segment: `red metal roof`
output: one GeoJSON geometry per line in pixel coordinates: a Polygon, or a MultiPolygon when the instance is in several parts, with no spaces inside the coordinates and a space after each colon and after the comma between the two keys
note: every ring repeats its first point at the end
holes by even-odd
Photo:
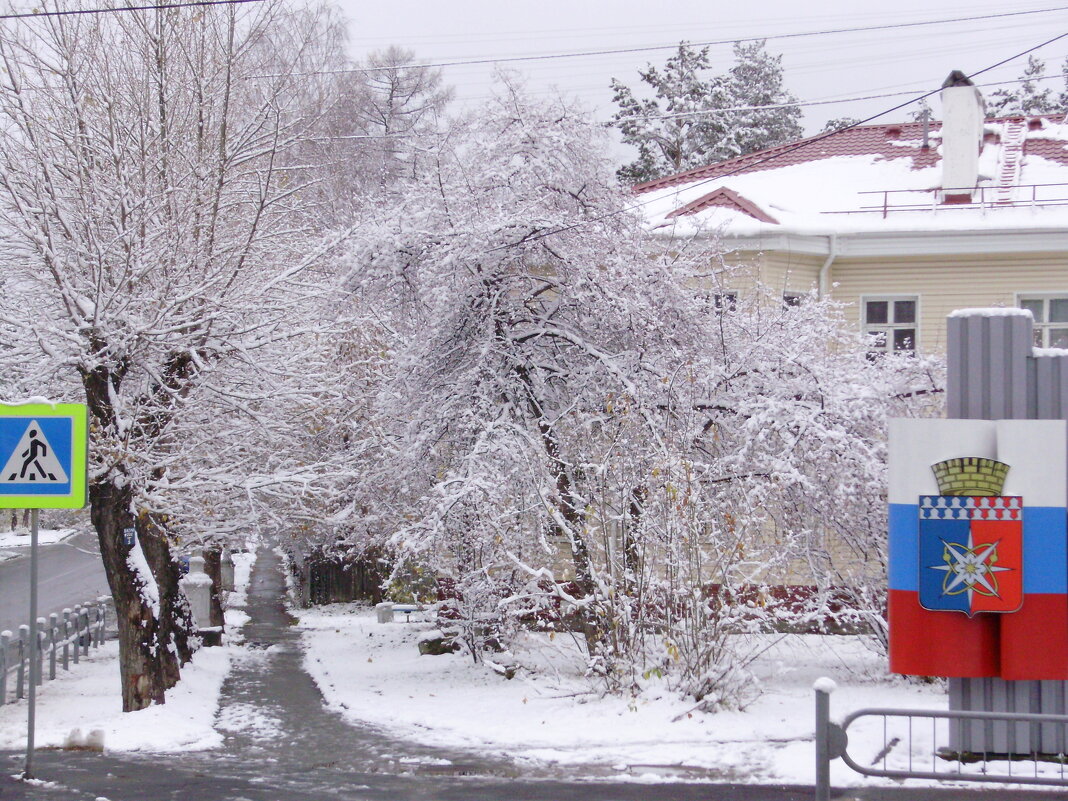
{"type": "MultiPolygon", "coordinates": [[[[822,134],[651,181],[635,185],[633,191],[643,193],[707,179],[779,168],[832,157],[865,155],[880,159],[911,158],[913,170],[936,165],[941,158],[937,151],[937,139],[931,139],[931,147],[922,148],[923,122],[864,125],[829,134],[822,134]]],[[[1068,165],[1068,152],[1065,140],[1040,138],[1033,130],[1030,137],[1025,141],[1024,154],[1033,154],[1068,165]]],[[[1040,118],[1026,118],[1034,121],[1040,119],[1055,123],[1063,122],[1066,115],[1045,115],[1040,118]]],[[[931,121],[929,131],[933,135],[941,131],[941,122],[931,121]]],[[[1013,117],[987,121],[994,124],[1024,117],[1013,117]]]]}
{"type": "Polygon", "coordinates": [[[726,187],[720,187],[668,214],[668,218],[695,214],[709,207],[718,207],[727,208],[738,211],[762,222],[778,224],[777,220],[762,209],[757,205],[740,194],[726,187]]]}

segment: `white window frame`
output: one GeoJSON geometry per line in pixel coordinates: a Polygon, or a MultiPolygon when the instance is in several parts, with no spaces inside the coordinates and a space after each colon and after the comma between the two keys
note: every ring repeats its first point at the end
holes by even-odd
{"type": "Polygon", "coordinates": [[[1043,305],[1043,321],[1035,320],[1034,325],[1035,339],[1034,343],[1036,347],[1058,347],[1050,343],[1050,334],[1052,329],[1068,329],[1068,322],[1049,322],[1049,300],[1068,300],[1068,291],[1052,291],[1050,292],[1015,292],[1015,304],[1017,308],[1023,308],[1024,301],[1041,301],[1043,305]]]}
{"type": "Polygon", "coordinates": [[[875,345],[874,336],[868,351],[873,354],[896,352],[903,353],[918,353],[920,344],[921,297],[917,294],[878,294],[876,295],[861,295],[860,300],[860,316],[862,329],[867,335],[884,334],[882,345],[875,345]],[[908,323],[898,323],[893,320],[894,301],[913,301],[915,310],[913,322],[908,323]],[[869,323],[867,319],[868,302],[886,301],[888,305],[888,321],[884,323],[869,323]],[[893,346],[895,330],[913,330],[911,348],[895,351],[893,346]]]}

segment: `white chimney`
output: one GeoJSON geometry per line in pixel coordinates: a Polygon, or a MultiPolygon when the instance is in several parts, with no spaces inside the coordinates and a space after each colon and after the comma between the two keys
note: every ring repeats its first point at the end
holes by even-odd
{"type": "Polygon", "coordinates": [[[983,139],[985,114],[985,105],[981,94],[968,77],[955,69],[943,83],[941,94],[943,115],[942,132],[942,203],[970,203],[979,178],[979,157],[983,139]]]}

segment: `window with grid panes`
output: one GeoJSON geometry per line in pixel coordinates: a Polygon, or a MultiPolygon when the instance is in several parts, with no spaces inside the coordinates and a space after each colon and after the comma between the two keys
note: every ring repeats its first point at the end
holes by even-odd
{"type": "Polygon", "coordinates": [[[1031,311],[1034,318],[1034,329],[1035,345],[1039,347],[1068,348],[1068,294],[1063,295],[1046,295],[1022,296],[1018,299],[1020,307],[1031,311]]]}
{"type": "Polygon", "coordinates": [[[869,338],[869,352],[873,354],[892,352],[915,352],[917,342],[917,313],[918,299],[914,296],[865,297],[862,305],[863,327],[869,338]]]}
{"type": "Polygon", "coordinates": [[[725,292],[723,293],[716,293],[712,295],[713,308],[719,313],[734,311],[737,307],[737,292],[725,292]]]}

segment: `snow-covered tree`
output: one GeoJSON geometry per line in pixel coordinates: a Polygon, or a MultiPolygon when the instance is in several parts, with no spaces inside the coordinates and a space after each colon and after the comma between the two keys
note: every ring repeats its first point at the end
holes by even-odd
{"type": "Polygon", "coordinates": [[[369,200],[399,177],[409,175],[420,166],[418,154],[432,143],[453,91],[444,84],[441,70],[420,65],[413,51],[392,46],[383,51],[370,54],[364,62],[340,64],[327,79],[332,95],[330,106],[317,124],[314,137],[299,151],[304,164],[313,166],[318,194],[323,198],[322,218],[332,225],[343,225],[369,200]]]}
{"type": "MultiPolygon", "coordinates": [[[[599,133],[584,116],[560,100],[545,106],[530,104],[512,88],[435,159],[437,170],[411,186],[383,215],[355,256],[362,294],[373,298],[374,315],[393,335],[395,374],[383,390],[384,414],[393,421],[399,482],[424,504],[404,541],[453,553],[456,564],[476,569],[520,569],[534,555],[564,544],[577,586],[586,598],[597,596],[597,579],[585,523],[585,506],[569,449],[572,436],[581,439],[611,395],[660,393],[661,359],[680,359],[697,339],[695,331],[679,337],[686,323],[676,311],[689,303],[675,262],[644,258],[637,219],[622,212],[623,196],[612,186],[599,133]],[[573,226],[574,233],[547,235],[573,226]]],[[[601,634],[595,614],[581,615],[591,652],[596,652],[601,634]]]]}
{"type": "Polygon", "coordinates": [[[858,118],[845,116],[843,117],[833,118],[827,121],[822,129],[821,133],[835,132],[858,124],[862,121],[858,118]]]}
{"type": "Polygon", "coordinates": [[[775,626],[775,604],[759,602],[770,585],[815,584],[820,590],[791,615],[820,620],[820,605],[845,581],[876,610],[884,557],[881,442],[883,419],[933,382],[922,359],[867,360],[862,340],[843,325],[839,308],[814,298],[791,309],[758,290],[728,310],[719,283],[730,275],[711,237],[680,242],[650,235],[611,176],[603,131],[561,98],[537,104],[507,85],[498,97],[434,151],[433,166],[365,221],[351,256],[351,296],[380,344],[366,389],[374,393],[352,451],[375,454],[376,466],[352,481],[344,514],[361,520],[348,536],[359,546],[376,539],[410,575],[440,577],[459,598],[458,611],[474,620],[549,620],[581,632],[590,674],[610,688],[635,687],[651,669],[670,676],[679,689],[711,705],[735,703],[746,683],[746,633],[775,626]],[[846,565],[840,558],[839,542],[863,555],[846,565]]]}
{"type": "Polygon", "coordinates": [[[735,63],[728,72],[732,103],[741,109],[732,114],[729,146],[733,155],[740,155],[798,139],[804,134],[801,122],[802,112],[800,106],[792,105],[797,99],[786,89],[781,55],[772,55],[766,51],[764,40],[745,44],[739,43],[734,46],[735,63]]]}
{"type": "MultiPolygon", "coordinates": [[[[1042,81],[1045,75],[1046,66],[1043,60],[1032,54],[1028,59],[1027,65],[1020,76],[1021,82],[1010,88],[1004,88],[994,91],[987,100],[986,109],[988,116],[995,117],[1015,115],[1031,115],[1055,113],[1064,109],[1064,105],[1050,87],[1043,85],[1042,81]]],[[[1068,81],[1068,69],[1065,74],[1068,81]]]]}
{"type": "Polygon", "coordinates": [[[619,171],[620,178],[632,182],[640,182],[791,141],[802,136],[800,107],[792,104],[797,101],[785,88],[781,57],[767,53],[763,41],[734,45],[735,64],[723,74],[710,74],[709,48],[694,49],[683,41],[661,70],[651,64],[638,72],[645,91],[638,93],[615,78],[611,84],[619,110],[613,117],[625,143],[638,148],[639,157],[619,171]],[[641,96],[651,91],[653,98],[641,96]]]}
{"type": "Polygon", "coordinates": [[[2,359],[26,389],[46,379],[53,394],[88,403],[90,422],[89,506],[117,611],[124,710],[160,703],[191,651],[190,627],[168,550],[181,516],[206,500],[208,480],[191,481],[196,472],[253,472],[261,464],[223,424],[272,391],[249,376],[266,368],[261,358],[288,336],[287,319],[308,293],[308,271],[321,254],[314,210],[307,202],[307,173],[289,157],[322,114],[324,93],[306,76],[337,61],[321,44],[335,40],[331,17],[313,9],[292,11],[276,1],[253,5],[48,17],[0,32],[0,119],[0,217],[9,290],[3,297],[3,320],[13,333],[2,359]],[[121,530],[136,525],[139,543],[125,546],[121,530]]]}
{"type": "Polygon", "coordinates": [[[379,153],[383,169],[388,175],[409,174],[416,170],[419,141],[434,134],[439,126],[439,117],[452,97],[454,91],[444,85],[441,69],[420,66],[413,51],[395,46],[372,54],[360,65],[363,88],[362,102],[356,111],[365,131],[376,139],[371,140],[379,153]]]}

